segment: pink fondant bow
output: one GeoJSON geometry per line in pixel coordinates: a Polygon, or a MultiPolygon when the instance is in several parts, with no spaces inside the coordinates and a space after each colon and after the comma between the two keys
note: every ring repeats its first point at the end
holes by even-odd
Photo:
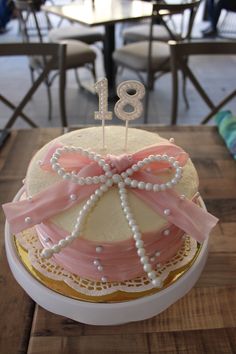
{"type": "MultiPolygon", "coordinates": [[[[40,223],[63,211],[72,207],[75,203],[79,203],[88,198],[97,189],[97,185],[79,185],[67,180],[62,180],[38,193],[30,199],[4,204],[3,208],[11,227],[12,233],[17,233],[29,227],[40,223]],[[30,220],[30,225],[26,222],[30,220]],[[77,198],[71,198],[72,195],[77,198]]],[[[164,217],[171,223],[175,225],[193,237],[198,241],[203,242],[211,230],[219,220],[213,216],[190,200],[180,198],[176,192],[172,189],[156,192],[134,188],[128,189],[136,195],[155,211],[164,217]],[[163,212],[166,208],[171,210],[170,215],[164,215],[163,212]]],[[[188,156],[181,148],[169,143],[164,143],[147,148],[130,155],[125,154],[119,156],[107,155],[104,160],[111,166],[111,170],[115,173],[120,174],[149,155],[165,154],[173,157],[178,161],[180,166],[184,166],[188,160],[188,156]]],[[[67,171],[75,171],[76,175],[80,177],[97,176],[102,174],[103,170],[96,161],[92,161],[89,157],[80,154],[68,152],[63,154],[60,158],[60,165],[67,171]]],[[[169,164],[164,162],[160,163],[156,161],[149,164],[149,170],[142,169],[134,173],[132,177],[139,181],[149,182],[153,184],[161,183],[157,173],[163,170],[169,168],[169,164]]],[[[63,145],[58,144],[54,144],[49,149],[42,163],[41,167],[46,171],[53,172],[50,162],[52,156],[58,148],[63,145]]]]}

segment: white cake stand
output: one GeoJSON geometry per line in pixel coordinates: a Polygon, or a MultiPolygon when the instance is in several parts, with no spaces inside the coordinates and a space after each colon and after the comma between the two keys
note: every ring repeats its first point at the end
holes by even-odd
{"type": "MultiPolygon", "coordinates": [[[[125,302],[115,303],[92,303],[76,300],[62,295],[48,288],[34,278],[26,269],[19,258],[14,241],[9,229],[9,225],[6,221],[5,230],[5,244],[8,261],[12,272],[16,280],[32,299],[45,309],[52,312],[86,324],[101,325],[114,325],[148,319],[160,313],[186,294],[194,285],[198,279],[206,262],[208,250],[208,241],[205,241],[194,263],[189,270],[173,284],[158,293],[138,299],[125,302]]],[[[16,201],[22,192],[20,191],[15,198],[16,201]]]]}

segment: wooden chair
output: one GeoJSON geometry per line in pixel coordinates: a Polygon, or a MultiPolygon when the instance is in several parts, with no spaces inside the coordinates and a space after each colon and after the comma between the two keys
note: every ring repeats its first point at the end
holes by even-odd
{"type": "MultiPolygon", "coordinates": [[[[187,8],[190,12],[188,20],[186,37],[190,39],[194,18],[199,5],[200,0],[193,0],[192,2],[175,5],[162,2],[157,3],[153,3],[152,14],[149,29],[149,36],[148,40],[136,42],[124,46],[116,50],[112,55],[117,67],[127,68],[136,72],[139,78],[144,84],[147,90],[146,95],[144,123],[147,123],[149,94],[149,90],[152,89],[154,81],[165,73],[171,71],[170,62],[170,56],[169,45],[163,42],[154,40],[153,35],[153,30],[156,19],[158,19],[166,28],[172,38],[178,41],[179,37],[170,29],[163,19],[163,17],[171,13],[183,13],[187,8]],[[141,73],[147,73],[147,80],[143,80],[141,73]]],[[[187,99],[185,95],[186,101],[187,103],[187,99]]]]}
{"type": "Polygon", "coordinates": [[[178,104],[178,70],[183,71],[187,78],[189,78],[192,83],[202,98],[211,110],[209,114],[201,121],[201,124],[205,124],[228,102],[234,97],[236,96],[236,89],[228,95],[220,102],[217,105],[212,101],[207,93],[197,79],[190,68],[186,59],[191,56],[198,55],[236,55],[236,42],[229,41],[201,42],[185,42],[179,43],[172,41],[169,42],[171,52],[171,56],[172,78],[173,82],[172,87],[172,109],[171,120],[172,124],[176,124],[177,120],[178,104]]]}
{"type": "MultiPolygon", "coordinates": [[[[189,14],[189,9],[185,9],[181,12],[177,12],[171,10],[165,10],[165,13],[160,17],[162,18],[157,20],[158,24],[154,23],[153,28],[153,40],[158,41],[167,42],[170,40],[181,40],[185,39],[188,35],[188,29],[186,30],[185,22],[189,21],[188,20],[189,14]]],[[[124,44],[132,43],[134,42],[148,40],[150,31],[150,25],[146,19],[145,22],[140,24],[133,25],[123,30],[123,38],[124,44]]]]}
{"type": "MultiPolygon", "coordinates": [[[[96,55],[94,50],[90,48],[87,44],[77,40],[66,40],[62,43],[66,43],[67,47],[66,53],[65,68],[66,70],[73,69],[75,70],[76,78],[79,86],[82,87],[78,76],[77,69],[83,67],[87,68],[91,73],[95,83],[96,79],[95,63],[96,55]]],[[[18,11],[19,20],[21,24],[23,39],[26,42],[30,42],[31,38],[28,34],[26,21],[28,11],[32,14],[35,22],[35,26],[37,30],[38,38],[39,42],[43,43],[43,36],[39,25],[34,7],[32,1],[26,0],[15,0],[15,4],[18,11]]],[[[58,68],[56,64],[52,69],[53,73],[45,81],[47,89],[48,100],[49,104],[49,120],[51,119],[52,105],[51,92],[50,88],[54,80],[57,75],[57,70],[58,68]]],[[[45,63],[42,57],[33,56],[30,61],[30,70],[32,81],[34,81],[34,75],[35,71],[41,70],[45,63]]]]}
{"type": "MultiPolygon", "coordinates": [[[[16,106],[7,98],[0,94],[0,100],[11,109],[14,111],[8,121],[2,129],[8,129],[12,127],[18,117],[19,116],[32,127],[37,127],[37,125],[22,111],[40,85],[47,77],[52,69],[57,63],[59,75],[59,92],[60,112],[61,126],[67,126],[65,103],[65,66],[66,46],[65,44],[43,43],[0,43],[0,56],[33,56],[37,55],[46,58],[45,65],[32,85],[21,100],[19,104],[16,106]]],[[[18,83],[18,84],[20,88],[20,83],[18,83]]]]}

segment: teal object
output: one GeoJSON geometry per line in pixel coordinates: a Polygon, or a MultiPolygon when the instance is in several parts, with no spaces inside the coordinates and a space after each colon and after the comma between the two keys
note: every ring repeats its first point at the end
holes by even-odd
{"type": "Polygon", "coordinates": [[[215,117],[215,121],[218,127],[219,132],[226,144],[226,145],[236,161],[236,116],[233,115],[231,111],[220,111],[215,117]]]}

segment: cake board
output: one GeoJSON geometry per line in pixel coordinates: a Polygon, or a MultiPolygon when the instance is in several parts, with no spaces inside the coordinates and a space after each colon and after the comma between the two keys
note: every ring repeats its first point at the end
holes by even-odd
{"type": "MultiPolygon", "coordinates": [[[[12,272],[16,280],[32,299],[41,306],[47,310],[56,314],[61,315],[82,323],[96,325],[116,325],[136,321],[144,320],[156,316],[186,294],[194,285],[198,279],[203,269],[206,262],[208,250],[208,239],[203,244],[198,255],[193,264],[177,281],[154,295],[147,296],[134,300],[124,302],[110,303],[91,303],[70,298],[62,295],[50,289],[41,283],[30,274],[22,263],[18,255],[15,243],[10,231],[8,222],[6,222],[5,229],[5,244],[8,261],[12,272]]],[[[19,197],[23,191],[19,191],[14,200],[18,200],[19,197]]]]}

